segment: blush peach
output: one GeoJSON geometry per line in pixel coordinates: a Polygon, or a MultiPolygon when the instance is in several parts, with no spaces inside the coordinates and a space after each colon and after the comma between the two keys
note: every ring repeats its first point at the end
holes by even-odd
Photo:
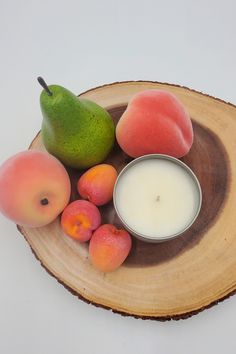
{"type": "Polygon", "coordinates": [[[187,154],[192,146],[193,140],[193,130],[191,121],[189,115],[184,106],[175,95],[169,92],[162,90],[151,89],[138,93],[132,98],[117,125],[116,130],[116,137],[119,145],[130,157],[138,157],[143,155],[155,153],[164,154],[179,158],[187,154]]]}
{"type": "Polygon", "coordinates": [[[69,201],[71,189],[70,180],[66,170],[59,160],[47,153],[34,150],[27,150],[19,153],[13,156],[3,163],[0,169],[0,211],[7,217],[19,225],[31,227],[38,227],[43,226],[53,221],[63,210],[69,201]]]}

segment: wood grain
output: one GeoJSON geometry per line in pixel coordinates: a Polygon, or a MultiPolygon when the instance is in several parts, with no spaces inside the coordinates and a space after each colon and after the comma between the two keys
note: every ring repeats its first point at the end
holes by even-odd
{"type": "MultiPolygon", "coordinates": [[[[129,101],[136,92],[151,88],[161,88],[172,92],[178,96],[190,113],[194,127],[194,143],[190,152],[183,160],[196,174],[202,187],[203,197],[202,209],[197,220],[191,228],[179,238],[159,244],[152,244],[134,239],[131,253],[125,263],[116,272],[105,274],[99,272],[91,266],[88,256],[88,244],[81,244],[63,235],[58,219],[50,225],[36,229],[18,227],[42,265],[61,283],[80,298],[96,305],[111,309],[116,312],[137,317],[164,320],[186,318],[214,304],[236,291],[236,233],[234,225],[234,208],[236,204],[236,166],[235,162],[236,134],[236,107],[223,101],[186,88],[173,85],[142,81],[117,83],[96,88],[81,95],[109,109],[116,123],[129,101]]],[[[131,159],[116,146],[107,161],[111,163],[120,171],[131,159]]],[[[103,222],[119,224],[112,203],[102,208],[103,222]]],[[[78,198],[75,185],[80,172],[69,169],[73,188],[72,199],[78,198]]],[[[44,149],[39,134],[33,141],[31,148],[44,149]]]]}

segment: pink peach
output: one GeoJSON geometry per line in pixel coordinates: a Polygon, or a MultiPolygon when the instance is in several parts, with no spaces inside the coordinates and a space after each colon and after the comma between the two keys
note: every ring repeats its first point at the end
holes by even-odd
{"type": "Polygon", "coordinates": [[[56,158],[49,154],[44,152],[33,150],[27,150],[19,153],[6,160],[0,168],[0,211],[7,217],[16,223],[24,226],[35,227],[39,227],[47,224],[53,221],[62,211],[69,201],[71,189],[69,177],[63,165],[56,158]]]}
{"type": "Polygon", "coordinates": [[[124,262],[128,255],[130,251],[131,247],[131,237],[127,231],[123,230],[118,230],[114,225],[108,224],[104,224],[97,229],[93,234],[89,246],[89,253],[92,264],[99,270],[103,272],[110,272],[115,270],[124,262]]]}
{"type": "Polygon", "coordinates": [[[99,206],[103,205],[109,202],[112,198],[115,182],[117,178],[117,173],[116,169],[112,166],[108,164],[100,164],[91,168],[84,173],[79,179],[77,184],[77,188],[79,193],[82,198],[87,199],[96,205],[99,206]]]}
{"type": "Polygon", "coordinates": [[[76,200],[68,205],[64,210],[61,217],[61,224],[62,228],[66,235],[81,242],[85,242],[89,240],[92,236],[92,232],[100,226],[101,222],[101,217],[100,213],[98,209],[95,205],[88,201],[82,200],[76,200]]]}
{"type": "Polygon", "coordinates": [[[172,93],[162,90],[151,89],[138,93],[132,98],[117,125],[116,130],[116,138],[121,148],[131,157],[138,157],[147,154],[157,153],[170,155],[178,158],[187,154],[192,146],[193,140],[193,130],[191,121],[189,115],[181,102],[172,93]]]}

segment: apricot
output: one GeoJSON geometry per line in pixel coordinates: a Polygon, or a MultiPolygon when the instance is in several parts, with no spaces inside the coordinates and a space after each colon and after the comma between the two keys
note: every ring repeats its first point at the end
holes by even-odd
{"type": "Polygon", "coordinates": [[[77,184],[77,188],[79,193],[81,197],[90,201],[96,205],[99,206],[103,205],[109,202],[112,198],[115,182],[117,178],[117,173],[116,169],[112,166],[108,164],[100,164],[91,168],[84,173],[79,179],[77,184]]]}
{"type": "Polygon", "coordinates": [[[122,150],[132,157],[138,157],[147,154],[157,153],[170,155],[179,158],[187,154],[192,146],[193,140],[193,130],[191,121],[189,115],[181,102],[172,93],[162,90],[151,89],[139,93],[134,96],[129,103],[125,111],[119,121],[116,128],[116,138],[122,150]]]}
{"type": "Polygon", "coordinates": [[[72,238],[77,240],[81,242],[85,242],[89,240],[92,236],[92,232],[100,226],[101,222],[101,215],[98,209],[95,205],[88,201],[82,200],[76,200],[68,205],[64,210],[61,217],[61,225],[64,233],[72,238]]]}
{"type": "Polygon", "coordinates": [[[54,157],[48,153],[34,150],[28,150],[16,154],[4,162],[0,168],[0,211],[7,217],[19,225],[31,227],[39,227],[50,223],[60,214],[69,201],[71,189],[69,177],[63,165],[54,157]]]}
{"type": "Polygon", "coordinates": [[[89,253],[92,264],[99,270],[103,272],[111,272],[115,270],[124,262],[128,255],[130,251],[132,242],[131,237],[127,231],[123,230],[118,230],[114,225],[108,224],[104,224],[97,229],[93,234],[89,246],[89,253]]]}

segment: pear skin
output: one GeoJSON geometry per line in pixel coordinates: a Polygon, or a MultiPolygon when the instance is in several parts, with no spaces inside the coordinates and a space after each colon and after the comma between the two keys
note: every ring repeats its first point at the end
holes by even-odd
{"type": "Polygon", "coordinates": [[[40,98],[40,102],[43,118],[41,133],[43,142],[48,152],[55,156],[66,165],[74,168],[81,169],[90,167],[104,161],[111,150],[113,146],[115,138],[115,128],[111,117],[107,111],[95,103],[86,99],[79,98],[71,92],[63,87],[56,85],[51,85],[42,91],[40,98]]]}

